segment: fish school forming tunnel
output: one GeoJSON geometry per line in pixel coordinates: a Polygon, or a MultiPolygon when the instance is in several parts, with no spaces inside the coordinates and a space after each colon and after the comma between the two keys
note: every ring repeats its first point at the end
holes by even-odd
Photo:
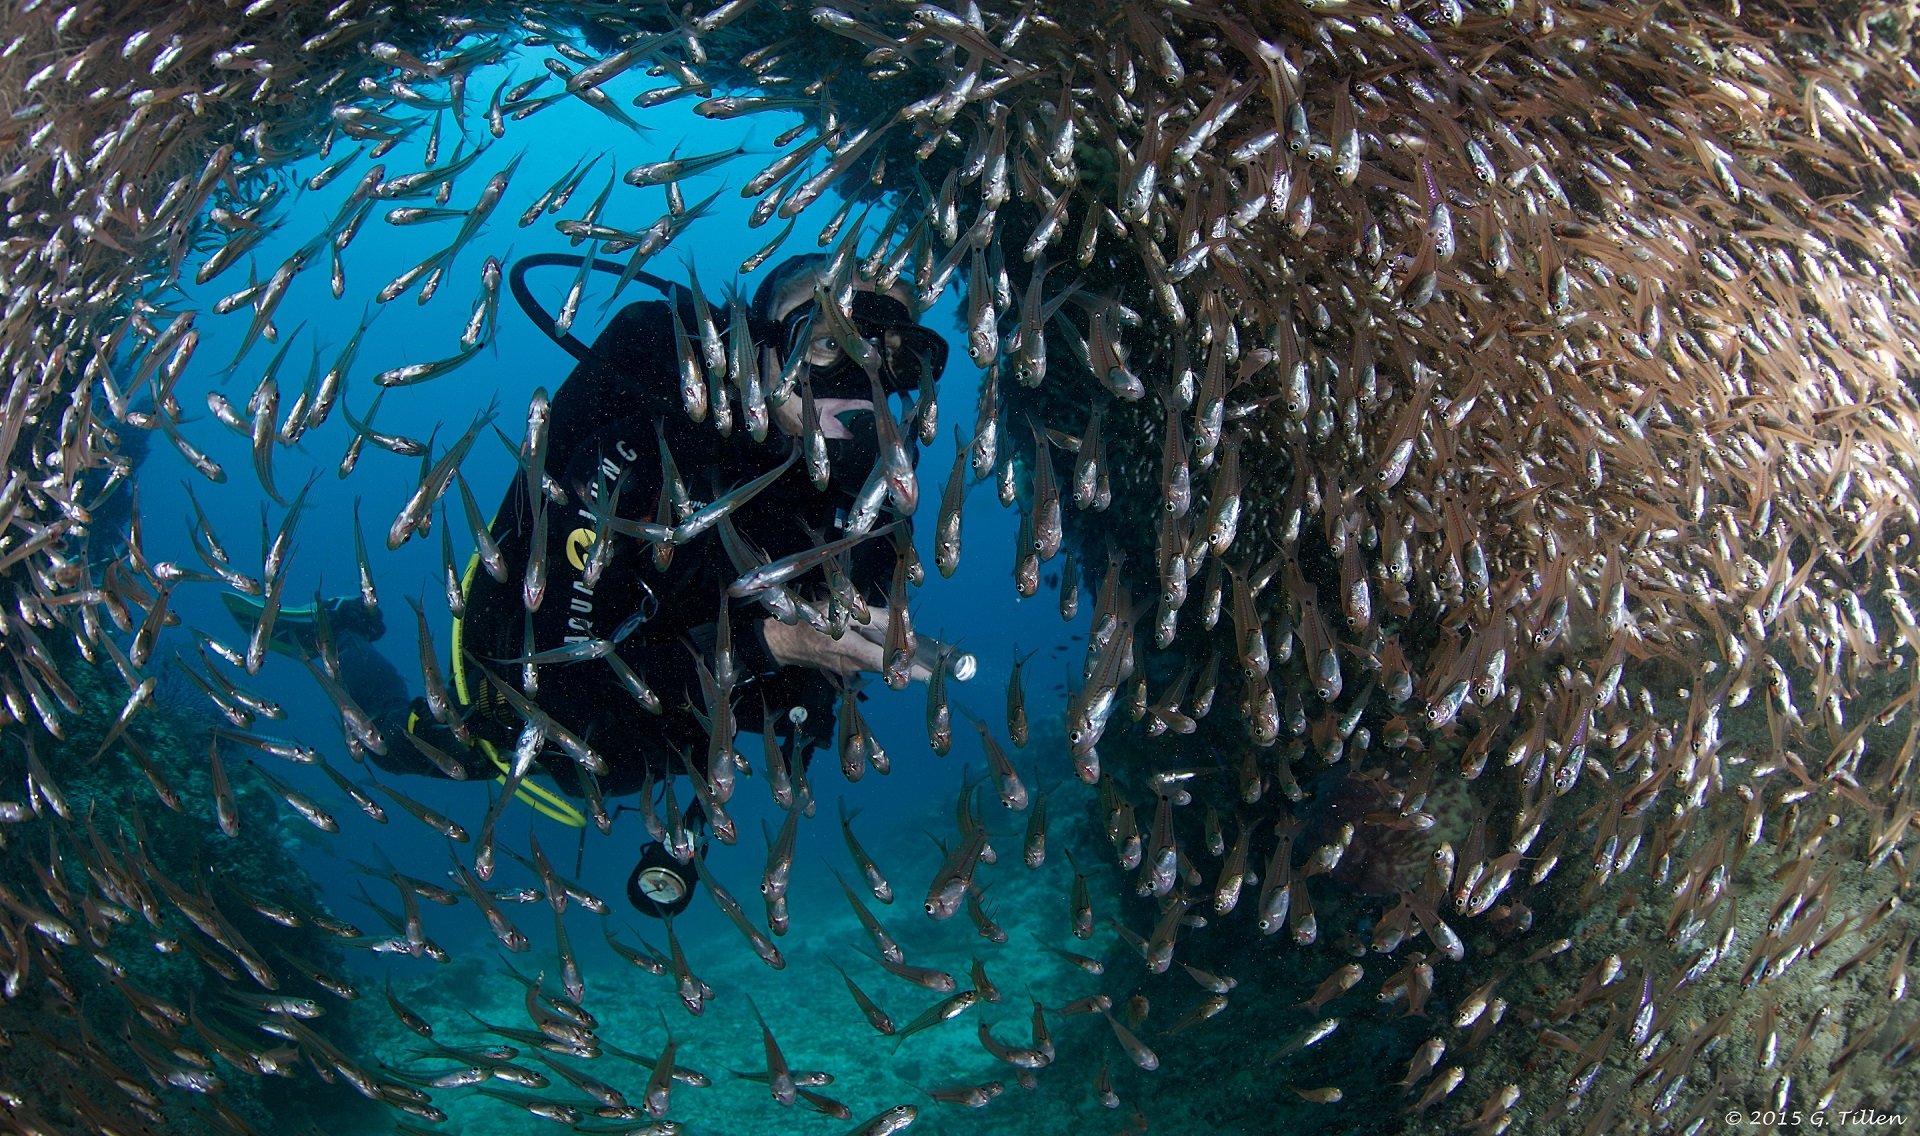
{"type": "Polygon", "coordinates": [[[1920,1016],[1912,1002],[1920,433],[1914,12],[1897,3],[1012,3],[25,3],[0,13],[0,375],[0,1130],[22,1133],[879,1133],[1674,1132],[1904,1126],[1920,1104],[1920,1016]]]}

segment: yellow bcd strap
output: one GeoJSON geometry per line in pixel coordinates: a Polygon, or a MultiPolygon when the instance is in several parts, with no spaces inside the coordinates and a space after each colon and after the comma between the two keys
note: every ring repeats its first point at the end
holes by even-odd
{"type": "MultiPolygon", "coordinates": [[[[450,662],[454,680],[455,694],[461,706],[472,706],[473,699],[469,691],[465,669],[464,634],[463,617],[455,616],[452,626],[450,662]]],[[[480,562],[479,555],[474,553],[462,574],[460,585],[462,596],[470,594],[473,577],[480,562]]]]}
{"type": "MultiPolygon", "coordinates": [[[[523,780],[515,795],[531,807],[549,818],[574,827],[584,827],[587,818],[563,799],[541,786],[523,780]]],[[[495,779],[496,783],[505,786],[511,767],[500,758],[495,747],[483,739],[478,739],[478,747],[501,773],[495,779]]],[[[410,713],[407,725],[408,733],[417,732],[418,713],[410,713]]]]}
{"type": "MultiPolygon", "coordinates": [[[[515,790],[515,796],[540,813],[556,821],[574,827],[584,827],[588,819],[564,799],[542,786],[523,780],[515,790]]],[[[500,772],[495,783],[505,786],[512,767],[499,756],[495,746],[484,740],[478,740],[478,746],[500,772]]]]}
{"type": "MultiPolygon", "coordinates": [[[[584,827],[588,819],[564,799],[543,787],[523,780],[515,791],[515,796],[540,813],[558,822],[574,827],[584,827]]],[[[453,623],[451,658],[456,697],[462,705],[472,705],[473,699],[468,686],[464,663],[463,620],[457,617],[453,623]]],[[[499,772],[495,783],[505,786],[512,767],[499,756],[496,747],[481,738],[477,746],[499,772]]],[[[480,558],[476,554],[471,557],[462,575],[461,586],[463,594],[469,590],[480,558]]]]}

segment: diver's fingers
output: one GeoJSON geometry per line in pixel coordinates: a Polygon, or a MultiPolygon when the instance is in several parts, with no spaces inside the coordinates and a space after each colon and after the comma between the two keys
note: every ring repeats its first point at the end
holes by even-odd
{"type": "Polygon", "coordinates": [[[859,636],[847,635],[837,640],[805,624],[787,625],[771,619],[763,625],[763,633],[768,649],[774,660],[784,666],[804,666],[848,677],[863,671],[879,671],[881,667],[881,647],[859,636]]]}

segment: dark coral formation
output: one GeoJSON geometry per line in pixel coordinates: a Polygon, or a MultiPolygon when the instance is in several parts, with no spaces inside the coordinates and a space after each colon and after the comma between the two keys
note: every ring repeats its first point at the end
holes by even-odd
{"type": "Polygon", "coordinates": [[[340,1041],[353,1036],[361,1006],[330,997],[323,983],[347,983],[344,941],[358,930],[327,915],[266,792],[254,786],[238,791],[245,825],[234,839],[220,832],[205,754],[212,741],[205,716],[163,707],[144,712],[115,744],[102,749],[124,701],[113,669],[90,669],[68,647],[55,652],[85,714],[67,725],[64,738],[13,736],[0,757],[21,775],[29,800],[13,800],[0,854],[0,898],[7,910],[7,997],[0,1005],[3,1073],[9,1122],[22,1132],[137,1131],[189,1133],[240,1124],[267,1131],[281,1115],[332,1115],[346,1128],[375,1123],[371,1106],[342,1085],[323,1083],[302,1070],[300,1050],[286,1040],[254,1042],[271,1000],[330,1005],[331,1020],[310,1022],[317,1034],[340,1041]]]}

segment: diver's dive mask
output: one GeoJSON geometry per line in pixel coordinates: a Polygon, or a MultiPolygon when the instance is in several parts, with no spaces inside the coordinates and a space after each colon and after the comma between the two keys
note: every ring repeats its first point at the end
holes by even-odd
{"type": "MultiPolygon", "coordinates": [[[[860,337],[874,346],[880,357],[880,382],[888,394],[913,393],[926,381],[937,382],[944,370],[949,347],[942,337],[917,323],[908,307],[895,297],[856,290],[851,298],[849,322],[860,337]]],[[[816,305],[804,302],[780,321],[781,343],[785,359],[803,350],[808,360],[816,397],[864,397],[868,390],[866,377],[828,331],[816,305]]]]}

